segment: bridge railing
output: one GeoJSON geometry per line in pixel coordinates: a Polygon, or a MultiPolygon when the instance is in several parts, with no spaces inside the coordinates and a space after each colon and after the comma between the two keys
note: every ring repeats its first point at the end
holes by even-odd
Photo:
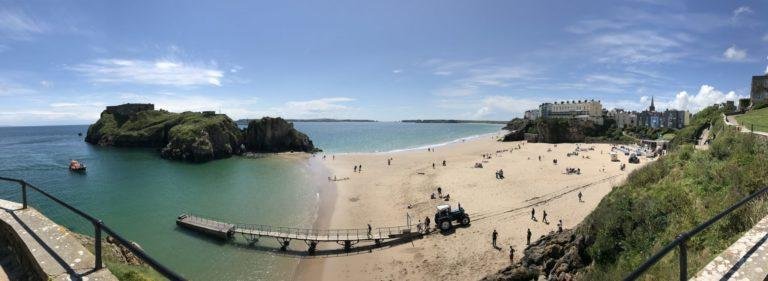
{"type": "Polygon", "coordinates": [[[676,248],[678,248],[679,256],[679,279],[683,281],[688,279],[687,265],[687,250],[686,241],[712,225],[727,215],[738,209],[759,196],[765,194],[768,190],[768,186],[744,198],[738,202],[703,223],[688,231],[680,234],[672,241],[652,256],[626,277],[623,280],[628,281],[638,279],[641,275],[665,256],[676,248]]]}
{"type": "Polygon", "coordinates": [[[27,208],[29,203],[27,198],[28,191],[34,191],[46,197],[90,222],[93,226],[95,239],[94,248],[95,263],[94,268],[98,270],[103,268],[102,253],[102,231],[110,235],[123,246],[131,251],[135,255],[165,277],[171,280],[187,280],[150,256],[135,244],[126,239],[112,229],[101,220],[92,216],[37,187],[23,180],[1,177],[0,180],[10,182],[14,182],[19,184],[22,192],[22,203],[23,209],[27,208]]]}
{"type": "Polygon", "coordinates": [[[384,227],[372,228],[369,234],[368,228],[354,229],[312,229],[302,228],[284,227],[256,224],[235,224],[235,228],[266,233],[280,233],[292,235],[298,238],[305,237],[309,238],[314,237],[318,239],[323,238],[337,240],[356,240],[360,237],[367,237],[365,236],[385,238],[390,236],[414,233],[414,226],[402,226],[384,227]]]}

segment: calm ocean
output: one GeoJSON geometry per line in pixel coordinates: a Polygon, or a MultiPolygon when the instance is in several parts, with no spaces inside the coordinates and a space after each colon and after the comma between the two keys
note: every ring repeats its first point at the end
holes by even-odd
{"type": "MultiPolygon", "coordinates": [[[[96,216],[129,239],[136,242],[151,255],[188,278],[196,280],[233,280],[290,279],[298,259],[271,252],[203,238],[176,228],[174,219],[185,211],[233,222],[268,224],[283,226],[311,227],[314,222],[317,205],[316,168],[305,161],[268,157],[256,159],[237,157],[200,164],[190,164],[163,160],[152,149],[130,149],[97,147],[85,143],[79,133],[85,134],[87,126],[26,127],[0,127],[0,176],[23,179],[96,216]],[[85,175],[71,173],[66,169],[69,159],[80,159],[89,167],[85,175]]],[[[421,124],[390,122],[371,123],[296,123],[295,127],[309,135],[316,145],[329,153],[377,152],[416,148],[499,131],[502,125],[482,124],[421,124]]],[[[93,231],[89,224],[66,210],[34,193],[30,193],[30,204],[55,221],[80,233],[92,235],[93,231]]],[[[0,198],[20,201],[19,187],[0,182],[0,198]]]]}

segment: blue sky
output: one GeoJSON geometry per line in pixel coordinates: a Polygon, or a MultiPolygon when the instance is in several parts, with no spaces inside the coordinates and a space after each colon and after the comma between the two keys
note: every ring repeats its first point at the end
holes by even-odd
{"type": "Polygon", "coordinates": [[[765,74],[768,63],[768,1],[443,1],[261,1],[0,1],[0,125],[90,124],[106,106],[128,102],[151,102],[170,111],[217,110],[235,119],[268,115],[295,118],[361,118],[383,120],[443,118],[508,120],[544,101],[598,99],[608,108],[642,109],[654,95],[658,108],[698,109],[712,103],[749,95],[750,76],[765,74]]]}

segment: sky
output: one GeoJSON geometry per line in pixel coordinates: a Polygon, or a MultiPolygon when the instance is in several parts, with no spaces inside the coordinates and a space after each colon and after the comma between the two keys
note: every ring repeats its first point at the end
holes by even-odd
{"type": "Polygon", "coordinates": [[[131,102],[154,103],[157,107],[173,111],[215,110],[236,119],[275,116],[290,118],[353,118],[382,120],[421,119],[464,119],[509,120],[544,102],[587,99],[601,100],[604,107],[637,110],[647,107],[654,96],[657,109],[686,109],[694,112],[713,103],[749,96],[751,77],[768,72],[768,1],[663,1],[659,0],[609,1],[358,1],[0,1],[0,126],[87,124],[96,121],[105,106],[131,102]]]}

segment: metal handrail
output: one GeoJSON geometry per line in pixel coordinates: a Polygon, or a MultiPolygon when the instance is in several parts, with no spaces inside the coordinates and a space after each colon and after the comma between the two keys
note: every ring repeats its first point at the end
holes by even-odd
{"type": "Polygon", "coordinates": [[[657,262],[676,247],[679,247],[679,258],[680,280],[682,281],[687,280],[687,250],[686,241],[690,238],[696,235],[735,210],[764,193],[768,192],[768,187],[764,187],[764,188],[744,198],[735,204],[689,231],[681,233],[672,241],[652,256],[645,262],[624,278],[625,281],[636,280],[646,271],[657,262]]]}
{"type": "Polygon", "coordinates": [[[21,187],[22,191],[23,210],[28,207],[27,189],[31,189],[41,194],[89,221],[94,227],[94,235],[95,240],[94,247],[95,263],[94,268],[98,270],[103,268],[101,243],[102,238],[101,232],[104,231],[114,238],[123,246],[129,249],[135,255],[165,277],[171,280],[187,280],[183,277],[176,273],[153,258],[133,243],[123,237],[109,227],[101,220],[90,215],[50,194],[43,190],[23,180],[1,177],[0,180],[14,182],[18,183],[21,187]]]}

